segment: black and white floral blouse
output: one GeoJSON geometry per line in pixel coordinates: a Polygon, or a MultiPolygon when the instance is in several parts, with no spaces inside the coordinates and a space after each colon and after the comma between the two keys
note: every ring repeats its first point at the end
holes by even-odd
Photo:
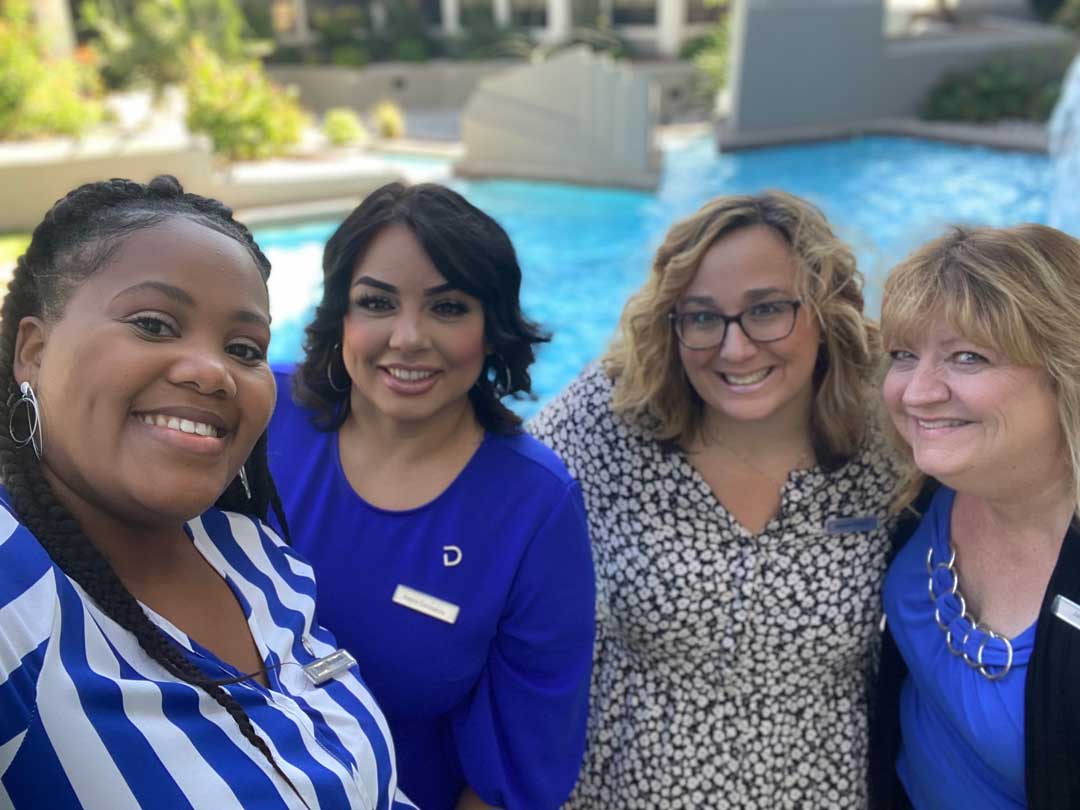
{"type": "Polygon", "coordinates": [[[567,807],[576,810],[696,810],[703,808],[857,808],[866,807],[867,695],[881,613],[880,594],[888,546],[886,515],[895,473],[878,438],[840,470],[828,474],[819,468],[792,472],[783,490],[779,512],[759,535],[748,532],[727,512],[681,450],[669,451],[611,413],[611,382],[599,367],[593,365],[536,416],[529,429],[559,453],[584,491],[597,576],[597,629],[587,755],[579,783],[567,807]],[[836,519],[865,518],[861,527],[836,519]]]}

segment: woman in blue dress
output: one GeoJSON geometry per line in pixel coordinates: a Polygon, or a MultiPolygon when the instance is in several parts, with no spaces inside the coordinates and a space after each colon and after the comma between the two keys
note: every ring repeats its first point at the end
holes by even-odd
{"type": "Polygon", "coordinates": [[[593,573],[580,489],[553,452],[522,432],[520,419],[500,401],[506,396],[529,395],[534,346],[545,339],[519,310],[520,269],[510,240],[498,224],[449,188],[392,184],[375,191],[343,222],[324,249],[324,293],[307,335],[304,360],[293,375],[278,374],[279,384],[294,395],[280,398],[270,428],[270,461],[296,546],[311,559],[320,580],[320,618],[356,657],[394,733],[403,788],[425,810],[469,809],[546,810],[560,806],[573,787],[583,755],[594,622],[593,573]]]}
{"type": "Polygon", "coordinates": [[[895,535],[898,551],[885,577],[884,598],[887,627],[882,653],[871,762],[874,807],[931,810],[964,806],[986,810],[1073,810],[1080,806],[1080,535],[1077,526],[1080,447],[1080,241],[1051,228],[1034,224],[1005,229],[956,229],[918,249],[890,273],[883,291],[882,328],[890,359],[882,390],[908,468],[897,506],[915,505],[895,535]]]}
{"type": "Polygon", "coordinates": [[[384,718],[332,637],[315,623],[312,570],[260,521],[276,496],[266,466],[265,433],[277,391],[265,357],[269,339],[268,262],[243,226],[218,202],[184,192],[174,178],[160,176],[147,185],[118,179],[79,187],[49,210],[17,265],[3,303],[0,351],[0,465],[5,486],[0,492],[0,808],[106,810],[263,808],[397,810],[412,806],[397,793],[393,750],[384,718]]]}

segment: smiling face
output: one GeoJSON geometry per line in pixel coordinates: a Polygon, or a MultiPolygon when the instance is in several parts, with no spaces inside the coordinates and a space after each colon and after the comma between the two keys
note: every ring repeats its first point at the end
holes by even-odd
{"type": "Polygon", "coordinates": [[[349,293],[349,308],[343,324],[342,348],[345,367],[353,382],[352,413],[412,423],[458,414],[471,407],[467,394],[481,373],[486,353],[483,307],[477,299],[451,287],[431,261],[411,231],[401,224],[385,228],[374,238],[353,273],[349,293]]]}
{"type": "Polygon", "coordinates": [[[1041,487],[1064,471],[1066,450],[1053,383],[1045,369],[1016,365],[998,351],[969,341],[942,317],[936,317],[914,340],[898,341],[889,346],[891,361],[883,385],[883,396],[894,425],[911,450],[918,469],[957,490],[987,495],[1003,487],[1019,491],[1029,482],[1041,487]]]}
{"type": "MultiPolygon", "coordinates": [[[[745,422],[808,425],[813,389],[813,373],[821,339],[820,332],[804,305],[798,308],[793,329],[787,337],[768,343],[755,343],[734,323],[729,324],[722,346],[697,351],[679,344],[679,356],[689,381],[705,403],[707,419],[714,422],[745,422]]],[[[699,320],[747,312],[744,318],[770,314],[770,302],[796,300],[796,262],[791,250],[782,237],[768,226],[757,225],[739,229],[717,241],[705,254],[698,269],[675,309],[681,316],[699,312],[699,320]]]]}
{"type": "Polygon", "coordinates": [[[265,357],[270,336],[268,290],[249,252],[235,240],[188,219],[176,217],[128,236],[114,256],[75,290],[59,319],[48,323],[29,317],[20,324],[15,367],[16,379],[32,381],[41,406],[45,439],[43,468],[59,497],[83,516],[90,510],[132,525],[156,525],[190,518],[209,508],[235,476],[269,421],[277,391],[265,357]]]}

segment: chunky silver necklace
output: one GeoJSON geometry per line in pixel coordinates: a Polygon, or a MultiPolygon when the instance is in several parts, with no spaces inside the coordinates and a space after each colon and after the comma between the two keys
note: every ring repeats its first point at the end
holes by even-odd
{"type": "Polygon", "coordinates": [[[933,563],[934,552],[933,545],[929,548],[926,560],[929,596],[935,610],[934,617],[938,626],[945,634],[946,645],[949,652],[958,657],[962,657],[966,664],[975,669],[988,680],[995,681],[1002,679],[1010,670],[1013,662],[1013,647],[1009,639],[980,624],[967,610],[966,602],[959,590],[959,577],[955,567],[956,551],[950,542],[950,556],[947,562],[933,563]],[[954,636],[949,626],[942,620],[938,600],[945,593],[953,594],[960,604],[960,619],[967,622],[970,628],[965,631],[959,647],[953,646],[954,636]],[[984,650],[993,639],[998,639],[1004,644],[1007,656],[1006,663],[998,671],[991,671],[983,661],[984,650]],[[934,573],[939,570],[943,570],[951,574],[951,585],[947,591],[936,595],[934,588],[934,573]],[[978,646],[975,658],[971,657],[965,648],[972,635],[980,631],[986,635],[978,646]]]}

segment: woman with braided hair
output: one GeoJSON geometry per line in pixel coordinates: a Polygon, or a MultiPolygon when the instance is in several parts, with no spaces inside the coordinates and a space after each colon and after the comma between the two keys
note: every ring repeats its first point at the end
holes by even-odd
{"type": "Polygon", "coordinates": [[[243,225],[221,203],[184,192],[174,177],[158,177],[146,186],[121,179],[81,186],[49,210],[18,263],[3,305],[0,333],[0,696],[0,808],[358,808],[386,810],[413,807],[398,792],[392,745],[384,719],[346,656],[336,653],[333,638],[315,624],[312,570],[261,522],[270,506],[282,511],[266,464],[265,431],[277,394],[266,356],[269,332],[268,262],[243,225]]]}

